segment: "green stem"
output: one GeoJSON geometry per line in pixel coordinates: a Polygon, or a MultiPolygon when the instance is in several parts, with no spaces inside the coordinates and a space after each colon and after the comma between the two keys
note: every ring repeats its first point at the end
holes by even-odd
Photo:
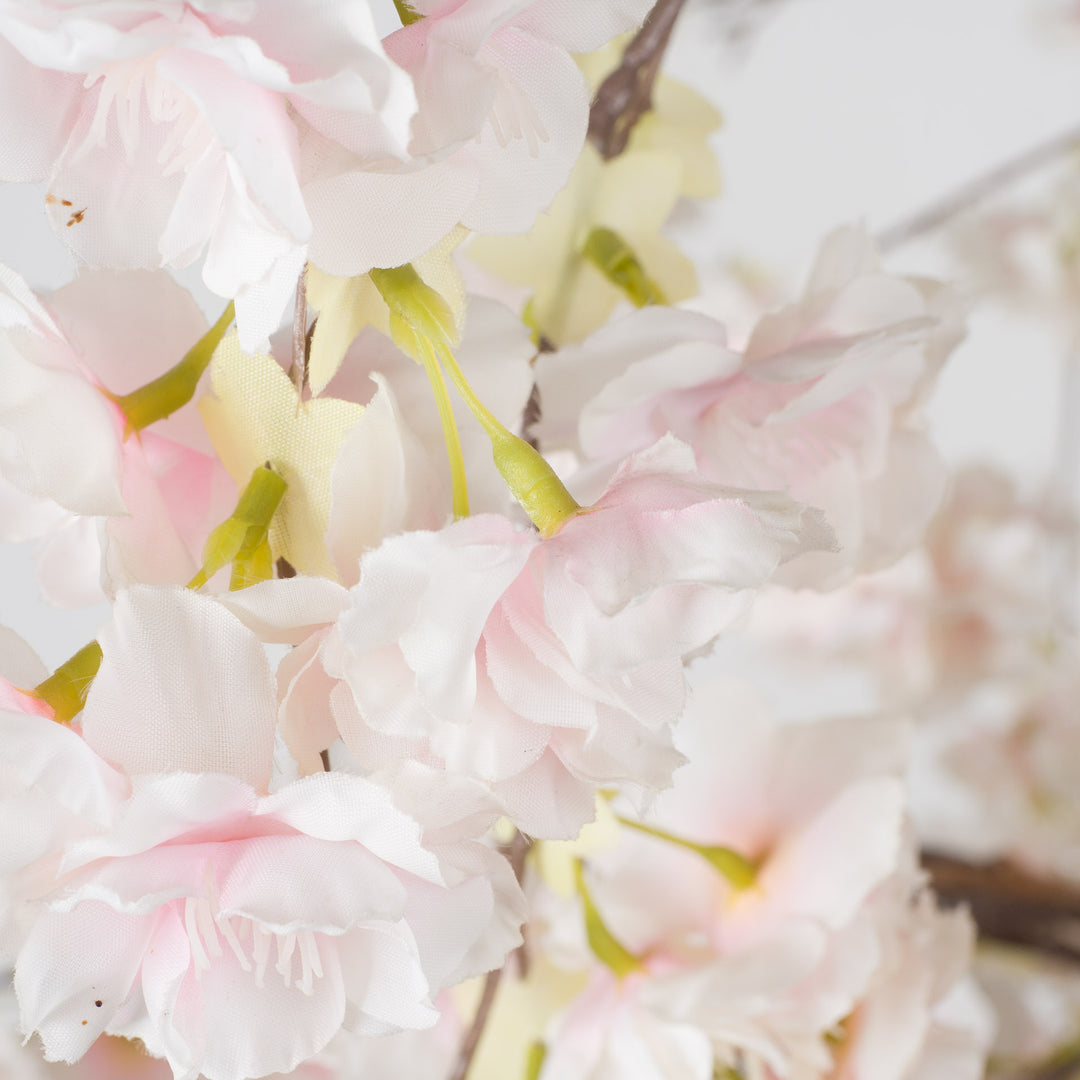
{"type": "Polygon", "coordinates": [[[756,879],[756,870],[752,863],[734,850],[722,846],[710,845],[700,845],[656,828],[619,816],[619,823],[660,840],[680,846],[692,851],[708,861],[736,890],[743,890],[753,885],[756,879]]]}
{"type": "Polygon", "coordinates": [[[101,648],[96,640],[82,648],[32,691],[32,695],[44,700],[53,710],[55,719],[62,723],[70,723],[83,708],[91,684],[99,669],[102,658],[101,648]]]}
{"type": "Polygon", "coordinates": [[[457,519],[468,517],[470,512],[467,482],[463,453],[456,421],[442,369],[433,348],[425,340],[424,347],[420,349],[423,366],[435,397],[443,432],[451,474],[453,512],[457,519]]]}
{"type": "Polygon", "coordinates": [[[628,951],[611,933],[594,904],[585,881],[582,859],[575,859],[574,870],[576,886],[583,903],[586,931],[588,943],[594,955],[620,979],[643,968],[641,960],[628,951]]]}
{"type": "Polygon", "coordinates": [[[199,381],[209,364],[215,350],[235,317],[235,305],[231,300],[220,318],[176,365],[153,381],[125,395],[107,395],[119,406],[126,416],[128,433],[139,431],[177,411],[192,399],[199,381]]]}

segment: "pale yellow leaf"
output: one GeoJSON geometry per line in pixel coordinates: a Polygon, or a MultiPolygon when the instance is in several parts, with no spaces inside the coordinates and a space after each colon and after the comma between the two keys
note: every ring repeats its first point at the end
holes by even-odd
{"type": "Polygon", "coordinates": [[[219,346],[210,367],[213,396],[204,397],[198,405],[211,439],[230,476],[243,488],[257,466],[268,462],[286,481],[287,489],[270,527],[270,543],[274,558],[285,557],[298,572],[338,578],[326,544],[331,498],[331,472],[347,434],[363,415],[363,406],[333,398],[315,398],[302,403],[289,376],[271,356],[243,354],[234,331],[219,346]]]}

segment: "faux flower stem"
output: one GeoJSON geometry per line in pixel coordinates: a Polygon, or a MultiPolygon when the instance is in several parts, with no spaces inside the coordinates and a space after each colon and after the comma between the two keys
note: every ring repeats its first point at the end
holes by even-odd
{"type": "Polygon", "coordinates": [[[554,535],[567,519],[583,511],[551,467],[538,451],[523,439],[509,431],[487,408],[472,389],[452,352],[447,349],[440,356],[455,387],[490,439],[495,463],[509,489],[545,538],[554,535]]]}
{"type": "Polygon", "coordinates": [[[756,870],[752,863],[738,853],[729,848],[715,845],[700,845],[656,828],[621,817],[617,820],[624,826],[640,831],[657,839],[683,847],[696,853],[707,861],[737,890],[743,890],[753,885],[756,879],[756,870]]]}
{"type": "Polygon", "coordinates": [[[581,859],[576,859],[574,865],[575,883],[583,904],[586,933],[590,948],[596,957],[620,979],[642,968],[641,960],[628,951],[612,934],[604,922],[593,902],[585,881],[583,863],[581,859]]]}
{"type": "Polygon", "coordinates": [[[56,669],[54,673],[36,687],[30,694],[45,701],[53,710],[55,720],[61,723],[70,723],[83,707],[91,684],[99,669],[102,658],[101,648],[96,640],[86,645],[56,669]]]}
{"type": "Polygon", "coordinates": [[[451,474],[453,511],[456,518],[469,516],[467,480],[457,424],[438,357],[439,350],[448,352],[456,340],[456,328],[453,315],[441,296],[425,283],[411,264],[388,269],[373,269],[368,275],[388,307],[390,332],[394,343],[424,367],[434,394],[443,432],[451,474]]]}
{"type": "Polygon", "coordinates": [[[124,412],[126,419],[126,435],[139,431],[177,411],[191,400],[201,377],[209,364],[214,352],[235,317],[235,304],[230,301],[220,318],[186,354],[176,365],[153,381],[123,396],[108,395],[124,412]]]}
{"type": "Polygon", "coordinates": [[[467,482],[463,453],[456,421],[442,369],[433,348],[429,345],[421,350],[422,362],[436,401],[443,432],[451,474],[453,512],[456,519],[468,517],[470,512],[467,482]]]}

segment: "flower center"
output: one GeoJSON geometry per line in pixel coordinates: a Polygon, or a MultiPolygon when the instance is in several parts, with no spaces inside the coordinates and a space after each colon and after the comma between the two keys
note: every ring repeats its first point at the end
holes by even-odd
{"type": "Polygon", "coordinates": [[[276,945],[275,971],[283,978],[285,987],[294,985],[294,973],[299,967],[299,978],[295,980],[295,986],[308,997],[314,992],[314,979],[323,977],[323,969],[316,939],[312,931],[283,934],[272,933],[250,918],[240,916],[224,917],[217,910],[216,899],[188,897],[184,903],[184,919],[197,979],[211,967],[212,959],[224,955],[223,941],[233,952],[243,970],[254,974],[255,986],[262,988],[272,949],[276,945]]]}
{"type": "Polygon", "coordinates": [[[86,137],[75,159],[107,142],[110,117],[115,116],[117,132],[129,161],[133,157],[142,134],[144,109],[152,125],[168,124],[169,130],[156,156],[165,176],[190,169],[214,141],[214,135],[198,106],[176,84],[158,74],[157,65],[164,49],[133,60],[110,62],[87,75],[84,85],[87,89],[100,83],[95,113],[86,137]]]}
{"type": "Polygon", "coordinates": [[[512,141],[524,138],[528,145],[530,156],[534,158],[538,157],[540,144],[548,142],[550,137],[530,100],[502,65],[494,65],[498,76],[498,85],[488,120],[500,147],[505,147],[512,141]]]}

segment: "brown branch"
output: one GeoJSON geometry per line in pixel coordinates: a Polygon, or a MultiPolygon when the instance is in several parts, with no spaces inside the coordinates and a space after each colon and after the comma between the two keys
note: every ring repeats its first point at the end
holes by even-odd
{"type": "Polygon", "coordinates": [[[625,150],[635,124],[652,106],[652,91],[676,21],[686,0],[657,0],[641,29],[627,47],[619,65],[600,85],[591,109],[588,132],[589,138],[603,157],[609,160],[618,156],[625,150]]]}
{"type": "Polygon", "coordinates": [[[490,971],[485,978],[481,999],[476,1013],[459,1051],[454,1070],[449,1080],[465,1080],[479,1044],[486,1028],[486,1024],[494,1004],[499,984],[506,966],[490,971]]]}
{"type": "Polygon", "coordinates": [[[998,1080],[1073,1080],[1080,1075],[1080,1047],[1072,1046],[1056,1054],[1050,1059],[1041,1064],[1011,1071],[1000,1076],[998,1080]]]}
{"type": "Polygon", "coordinates": [[[308,376],[309,339],[307,326],[308,318],[306,291],[306,263],[298,277],[293,321],[292,362],[290,373],[298,393],[302,393],[307,384],[308,376]]]}
{"type": "MultiPolygon", "coordinates": [[[[506,969],[505,965],[489,972],[485,978],[479,1005],[459,1050],[454,1069],[449,1080],[465,1080],[486,1028],[496,997],[498,988],[506,969]]],[[[533,842],[517,830],[510,843],[501,847],[501,852],[508,860],[519,883],[523,881],[526,859],[533,842]]]]}
{"type": "Polygon", "coordinates": [[[982,937],[1027,947],[1074,962],[1080,962],[1080,887],[1063,879],[1035,876],[1004,860],[977,865],[932,852],[923,852],[922,865],[930,874],[933,887],[946,906],[967,904],[982,937]]]}
{"type": "Polygon", "coordinates": [[[1080,148],[1080,127],[1075,127],[1024,152],[987,173],[963,185],[942,199],[909,218],[878,233],[878,246],[883,252],[892,251],[922,236],[938,229],[960,214],[1043,167],[1052,164],[1075,149],[1080,148]]]}

